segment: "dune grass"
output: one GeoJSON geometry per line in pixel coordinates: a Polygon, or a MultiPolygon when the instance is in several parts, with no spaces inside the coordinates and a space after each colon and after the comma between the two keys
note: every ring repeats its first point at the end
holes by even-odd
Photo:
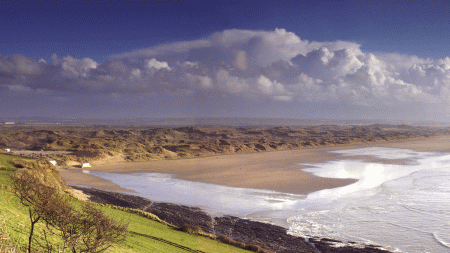
{"type": "MultiPolygon", "coordinates": [[[[125,222],[129,224],[129,232],[126,241],[114,245],[105,252],[219,252],[248,252],[248,251],[225,244],[213,239],[202,236],[194,235],[182,232],[173,227],[159,221],[158,218],[151,215],[142,215],[142,212],[117,208],[101,205],[95,205],[101,210],[110,217],[117,220],[125,222]]],[[[25,252],[30,224],[27,209],[12,192],[10,176],[17,169],[14,165],[14,160],[22,159],[24,158],[0,154],[0,186],[0,226],[0,253],[7,252],[25,252]]],[[[35,234],[36,238],[43,238],[45,227],[42,223],[38,223],[35,234]]],[[[52,244],[61,245],[61,240],[55,236],[50,235],[49,240],[52,244]]],[[[82,201],[72,197],[72,201],[74,205],[79,205],[82,201]]],[[[48,169],[40,171],[48,174],[48,169]]],[[[57,177],[51,177],[57,180],[57,177]]]]}

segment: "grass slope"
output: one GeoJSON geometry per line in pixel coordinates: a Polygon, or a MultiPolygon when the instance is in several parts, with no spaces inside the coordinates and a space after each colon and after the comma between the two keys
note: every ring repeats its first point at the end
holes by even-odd
{"type": "MultiPolygon", "coordinates": [[[[106,206],[97,206],[109,216],[115,219],[126,221],[129,225],[129,233],[126,241],[110,248],[107,252],[197,252],[248,252],[248,251],[228,245],[206,237],[181,232],[170,226],[161,222],[155,217],[155,220],[144,217],[139,214],[106,206]]],[[[30,224],[29,223],[28,210],[20,203],[18,198],[12,193],[10,188],[11,184],[9,177],[16,169],[12,161],[23,158],[0,154],[0,195],[0,253],[7,252],[13,252],[14,247],[17,252],[22,252],[27,242],[27,238],[30,224]]],[[[44,226],[39,223],[35,236],[42,239],[44,226]]],[[[55,244],[60,244],[59,238],[51,237],[51,242],[55,244]]],[[[75,204],[80,200],[74,199],[75,204]]],[[[43,171],[48,173],[48,169],[43,171]]]]}

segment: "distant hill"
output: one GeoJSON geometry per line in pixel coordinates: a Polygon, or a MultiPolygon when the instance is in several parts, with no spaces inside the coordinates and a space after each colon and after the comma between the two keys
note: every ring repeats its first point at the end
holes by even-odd
{"type": "Polygon", "coordinates": [[[0,118],[0,123],[3,124],[6,122],[15,122],[15,124],[48,124],[77,125],[121,126],[154,126],[169,127],[192,126],[230,126],[234,127],[239,126],[261,127],[286,126],[307,126],[330,125],[370,125],[384,127],[395,125],[426,126],[446,127],[450,126],[450,122],[416,121],[394,120],[369,120],[349,119],[345,120],[337,119],[304,119],[282,118],[269,118],[247,117],[209,117],[187,118],[151,118],[105,119],[66,119],[36,116],[30,117],[16,117],[0,118]]]}

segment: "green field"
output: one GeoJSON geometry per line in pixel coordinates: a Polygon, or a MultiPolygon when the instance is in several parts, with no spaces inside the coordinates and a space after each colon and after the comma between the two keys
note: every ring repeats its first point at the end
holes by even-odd
{"type": "MultiPolygon", "coordinates": [[[[190,234],[179,231],[175,228],[164,223],[150,218],[143,217],[143,215],[124,210],[98,205],[98,207],[111,218],[123,221],[129,224],[128,235],[126,241],[115,245],[105,252],[220,252],[248,252],[248,251],[222,243],[212,238],[190,234]]],[[[28,215],[28,209],[20,203],[19,199],[12,193],[11,188],[10,174],[16,170],[15,166],[11,163],[13,160],[22,158],[0,154],[0,195],[0,253],[7,252],[25,252],[28,238],[28,232],[30,227],[30,223],[28,215]]],[[[35,235],[38,239],[44,236],[45,225],[38,223],[35,235]]],[[[50,242],[56,245],[61,244],[60,239],[55,236],[50,236],[50,242]]],[[[77,205],[80,201],[73,198],[73,204],[77,205]]]]}

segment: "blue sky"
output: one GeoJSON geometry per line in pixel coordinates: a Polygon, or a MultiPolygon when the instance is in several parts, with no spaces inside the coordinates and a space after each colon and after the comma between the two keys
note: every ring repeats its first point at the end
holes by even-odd
{"type": "Polygon", "coordinates": [[[450,63],[450,48],[447,44],[449,36],[449,4],[444,1],[313,1],[172,1],[137,3],[130,1],[14,1],[4,0],[0,4],[0,117],[40,115],[44,116],[93,118],[139,117],[255,116],[260,117],[384,119],[421,119],[449,121],[450,63]]]}
{"type": "Polygon", "coordinates": [[[342,40],[360,43],[364,51],[395,53],[415,55],[425,58],[441,58],[450,55],[450,50],[446,45],[450,26],[448,18],[449,4],[444,1],[394,1],[390,2],[370,1],[205,1],[196,0],[156,3],[152,1],[142,4],[127,3],[115,0],[110,3],[101,5],[96,1],[89,1],[90,5],[72,4],[26,3],[31,1],[23,1],[19,4],[6,5],[7,1],[3,1],[0,20],[3,35],[0,41],[3,55],[22,53],[37,59],[48,58],[52,53],[82,57],[89,57],[101,62],[109,55],[175,41],[198,39],[226,29],[273,30],[277,28],[283,28],[296,34],[302,38],[314,41],[329,41],[342,40]]]}

